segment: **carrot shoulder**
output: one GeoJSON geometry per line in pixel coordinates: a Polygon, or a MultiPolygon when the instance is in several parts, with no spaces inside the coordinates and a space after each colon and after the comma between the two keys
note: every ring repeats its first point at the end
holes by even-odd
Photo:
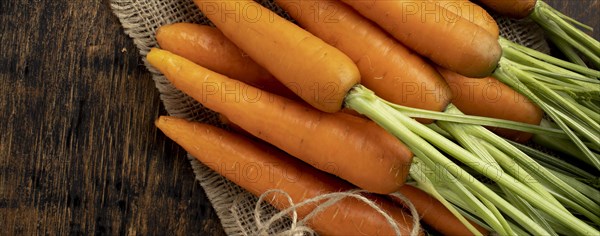
{"type": "Polygon", "coordinates": [[[366,0],[341,0],[351,6],[363,15],[376,23],[406,46],[446,68],[469,77],[484,77],[490,75],[496,67],[502,53],[501,48],[496,38],[480,27],[438,5],[433,1],[398,0],[388,1],[366,0]]]}
{"type": "Polygon", "coordinates": [[[477,0],[482,4],[496,12],[502,15],[518,19],[524,18],[530,15],[535,7],[537,0],[477,0]]]}
{"type": "Polygon", "coordinates": [[[348,6],[336,0],[278,0],[277,3],[304,28],[346,54],[356,63],[361,74],[361,84],[375,92],[380,97],[390,102],[406,106],[430,110],[441,111],[445,109],[451,98],[451,92],[444,80],[430,64],[418,55],[389,36],[377,26],[348,6]]]}
{"type": "Polygon", "coordinates": [[[467,0],[435,0],[437,4],[451,12],[466,19],[484,29],[489,33],[496,38],[500,37],[499,36],[499,27],[497,23],[491,15],[484,9],[478,5],[467,0]]]}
{"type": "Polygon", "coordinates": [[[152,49],[147,58],[150,63],[167,77],[175,87],[194,98],[208,108],[225,115],[229,120],[255,136],[264,140],[319,169],[332,173],[366,190],[378,193],[388,193],[396,191],[404,183],[413,156],[406,146],[372,121],[341,113],[328,113],[319,111],[301,103],[272,94],[208,70],[172,53],[158,49],[152,49]]]}
{"type": "Polygon", "coordinates": [[[173,23],[175,24],[165,25],[159,28],[156,34],[156,38],[161,48],[183,57],[193,62],[206,68],[229,77],[237,79],[249,84],[286,97],[295,97],[294,93],[282,84],[266,70],[260,66],[223,35],[219,30],[211,26],[188,23],[173,23]]]}
{"type": "MultiPolygon", "coordinates": [[[[437,68],[448,83],[452,91],[455,96],[452,102],[457,108],[466,114],[489,117],[527,123],[536,125],[540,124],[543,114],[542,110],[527,98],[496,79],[492,77],[488,77],[480,79],[468,78],[448,70],[437,68]]],[[[519,142],[527,142],[532,136],[532,134],[513,130],[490,127],[491,130],[499,135],[513,140],[519,142]]]]}
{"type": "Polygon", "coordinates": [[[195,0],[196,4],[201,10],[223,33],[227,37],[254,60],[307,102],[318,109],[328,112],[334,112],[341,109],[347,92],[355,85],[360,83],[360,73],[351,59],[341,52],[305,30],[281,17],[252,0],[230,0],[226,1],[206,0],[195,0]]]}
{"type": "MultiPolygon", "coordinates": [[[[257,196],[261,195],[269,190],[275,189],[285,191],[290,197],[296,203],[325,194],[349,190],[353,188],[350,184],[332,176],[319,171],[270,146],[252,141],[246,138],[209,125],[171,117],[160,117],[156,122],[156,126],[201,162],[233,182],[257,196]]],[[[309,221],[309,226],[319,233],[326,235],[393,235],[392,229],[383,216],[367,205],[352,198],[345,198],[321,212],[309,221]]],[[[407,215],[400,209],[382,199],[377,201],[379,206],[389,213],[398,224],[404,236],[409,234],[412,227],[411,216],[407,215]]],[[[281,194],[275,194],[264,198],[277,208],[282,210],[290,206],[287,199],[281,194]]],[[[316,208],[316,204],[310,204],[297,209],[299,218],[303,218],[316,208]]]]}

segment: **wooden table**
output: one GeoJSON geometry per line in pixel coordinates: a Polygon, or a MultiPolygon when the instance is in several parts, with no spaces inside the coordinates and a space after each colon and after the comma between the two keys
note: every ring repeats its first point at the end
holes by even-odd
{"type": "MultiPolygon", "coordinates": [[[[133,42],[124,33],[116,17],[112,14],[107,1],[25,0],[2,1],[0,6],[0,121],[0,234],[174,234],[224,235],[217,217],[200,186],[195,181],[184,151],[158,131],[152,124],[159,114],[165,114],[152,80],[142,63],[133,42]]],[[[562,11],[600,30],[599,10],[600,0],[550,0],[550,4],[562,11]]],[[[593,37],[600,38],[599,33],[595,32],[593,37]]]]}

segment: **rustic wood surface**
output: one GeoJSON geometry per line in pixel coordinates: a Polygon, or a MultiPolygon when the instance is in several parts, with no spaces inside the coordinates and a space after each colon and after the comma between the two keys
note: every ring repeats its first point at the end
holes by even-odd
{"type": "MultiPolygon", "coordinates": [[[[65,234],[175,234],[224,235],[218,219],[199,184],[195,180],[184,151],[159,132],[152,124],[158,114],[165,114],[152,80],[142,64],[134,44],[123,32],[117,19],[111,12],[108,1],[24,0],[3,1],[0,6],[0,121],[0,235],[65,234]]],[[[598,16],[600,0],[548,0],[550,4],[573,17],[600,29],[598,16]]],[[[600,38],[597,30],[593,37],[600,38]]]]}

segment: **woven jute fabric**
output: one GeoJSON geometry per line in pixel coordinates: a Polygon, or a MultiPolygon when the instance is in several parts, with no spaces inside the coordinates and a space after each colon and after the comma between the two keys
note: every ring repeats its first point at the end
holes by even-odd
{"type": "MultiPolygon", "coordinates": [[[[165,108],[169,115],[210,124],[221,126],[217,115],[172,86],[166,78],[146,61],[145,57],[152,47],[158,47],[155,37],[156,30],[163,25],[180,22],[187,22],[203,24],[210,24],[191,0],[111,0],[110,4],[114,13],[119,19],[127,35],[132,38],[147,68],[151,73],[165,108]]],[[[250,232],[257,232],[257,228],[254,215],[257,198],[213,171],[191,156],[187,155],[197,179],[205,191],[220,220],[225,232],[229,235],[246,235],[250,232]]],[[[540,29],[530,22],[496,18],[501,30],[501,35],[516,42],[544,52],[549,51],[540,29]]],[[[291,221],[285,218],[274,223],[267,233],[275,234],[291,227],[291,221]]],[[[259,207],[261,219],[265,220],[278,212],[274,207],[264,204],[259,207]]],[[[285,12],[270,0],[259,0],[260,3],[282,16],[286,17],[285,12]]]]}

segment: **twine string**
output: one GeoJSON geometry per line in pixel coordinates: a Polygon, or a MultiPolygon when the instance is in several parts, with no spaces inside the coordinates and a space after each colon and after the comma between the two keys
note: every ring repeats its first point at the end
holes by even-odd
{"type": "MultiPolygon", "coordinates": [[[[275,233],[275,235],[282,236],[316,235],[316,232],[307,225],[307,222],[328,208],[334,205],[345,198],[354,198],[368,205],[385,218],[387,222],[393,229],[396,235],[401,235],[400,225],[386,212],[373,201],[361,195],[368,192],[361,190],[353,190],[342,192],[329,193],[310,198],[298,203],[294,203],[290,195],[281,190],[274,189],[265,192],[260,196],[254,207],[253,215],[257,232],[248,232],[249,227],[244,227],[238,210],[239,201],[235,201],[232,207],[232,214],[239,227],[244,230],[243,235],[269,235],[269,231],[274,223],[285,218],[291,217],[291,223],[290,227],[280,232],[275,233]],[[260,207],[265,203],[268,196],[274,198],[277,194],[282,195],[289,205],[263,222],[263,212],[260,207]],[[297,209],[310,204],[317,204],[317,206],[299,221],[298,216],[297,209]]],[[[399,193],[394,193],[390,195],[401,200],[409,209],[413,219],[413,227],[410,235],[413,236],[419,235],[420,227],[420,223],[418,214],[414,206],[406,197],[399,193]]]]}

